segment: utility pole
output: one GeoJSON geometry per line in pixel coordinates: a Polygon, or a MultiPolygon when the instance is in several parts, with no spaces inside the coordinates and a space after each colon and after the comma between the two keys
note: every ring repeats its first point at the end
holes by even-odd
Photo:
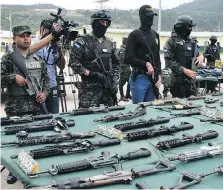
{"type": "Polygon", "coordinates": [[[9,20],[10,24],[10,34],[9,47],[11,44],[11,37],[12,39],[11,34],[12,29],[11,20],[11,10],[10,12],[9,20]]]}
{"type": "Polygon", "coordinates": [[[161,5],[162,1],[161,3],[162,0],[159,0],[159,9],[158,22],[158,34],[160,34],[161,30],[161,5]]]}

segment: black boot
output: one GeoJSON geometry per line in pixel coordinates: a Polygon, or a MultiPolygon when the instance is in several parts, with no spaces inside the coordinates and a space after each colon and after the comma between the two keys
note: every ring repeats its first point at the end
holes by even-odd
{"type": "Polygon", "coordinates": [[[10,184],[14,184],[17,180],[17,178],[10,173],[9,174],[7,178],[7,183],[10,184]]]}
{"type": "Polygon", "coordinates": [[[132,99],[132,96],[130,94],[130,86],[128,82],[126,93],[126,96],[124,96],[128,99],[132,99]]]}

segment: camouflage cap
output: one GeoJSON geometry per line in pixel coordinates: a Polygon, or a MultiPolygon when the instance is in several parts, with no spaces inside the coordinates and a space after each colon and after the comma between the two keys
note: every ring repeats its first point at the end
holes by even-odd
{"type": "Polygon", "coordinates": [[[13,35],[23,35],[21,34],[27,33],[31,34],[32,33],[29,26],[25,25],[21,26],[12,27],[14,28],[12,29],[13,35]]]}

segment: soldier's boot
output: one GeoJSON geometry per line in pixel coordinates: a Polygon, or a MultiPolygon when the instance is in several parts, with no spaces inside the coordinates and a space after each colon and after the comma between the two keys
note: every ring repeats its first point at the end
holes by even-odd
{"type": "Polygon", "coordinates": [[[119,86],[120,96],[120,100],[124,101],[128,101],[128,99],[124,97],[123,88],[124,87],[119,86]]]}
{"type": "Polygon", "coordinates": [[[126,96],[124,96],[128,99],[132,99],[132,97],[130,93],[130,86],[128,82],[126,93],[126,96]]]}
{"type": "Polygon", "coordinates": [[[7,183],[10,184],[14,184],[17,180],[17,178],[10,173],[9,174],[7,178],[7,183]]]}

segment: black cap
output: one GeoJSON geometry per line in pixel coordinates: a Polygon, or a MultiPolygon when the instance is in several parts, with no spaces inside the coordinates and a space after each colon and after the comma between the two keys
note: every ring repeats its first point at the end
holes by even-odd
{"type": "Polygon", "coordinates": [[[153,12],[153,8],[149,5],[144,5],[140,7],[139,11],[139,15],[153,16],[157,16],[157,14],[153,12]]]}

